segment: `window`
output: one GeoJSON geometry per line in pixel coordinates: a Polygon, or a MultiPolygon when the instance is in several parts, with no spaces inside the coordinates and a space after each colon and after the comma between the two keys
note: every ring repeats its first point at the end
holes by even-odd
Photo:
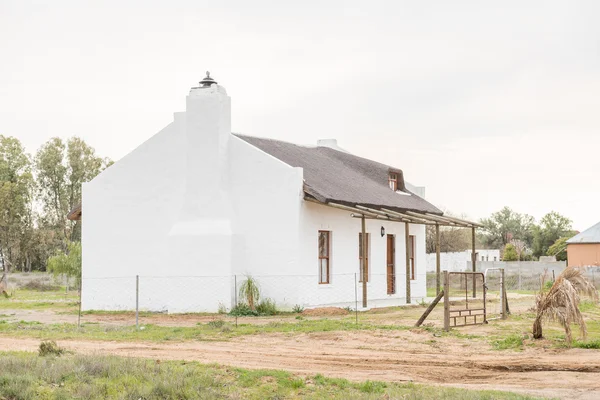
{"type": "Polygon", "coordinates": [[[389,181],[388,179],[390,189],[394,190],[392,191],[397,191],[398,189],[398,174],[396,173],[390,173],[389,176],[389,181]]]}
{"type": "Polygon", "coordinates": [[[495,256],[494,255],[493,261],[497,261],[497,257],[495,256]]]}
{"type": "Polygon", "coordinates": [[[409,235],[409,249],[408,247],[409,255],[411,280],[415,280],[416,279],[415,266],[415,236],[413,235],[409,235]]]}
{"type": "Polygon", "coordinates": [[[319,231],[318,239],[319,253],[319,284],[330,284],[330,231],[319,231]]]}
{"type": "Polygon", "coordinates": [[[485,261],[485,256],[481,256],[481,261],[485,261]]]}
{"type": "MultiPolygon", "coordinates": [[[[365,256],[366,256],[364,264],[366,277],[366,281],[369,282],[369,264],[370,234],[366,232],[366,247],[365,256]]],[[[359,282],[363,282],[363,271],[362,267],[363,265],[361,261],[362,257],[362,233],[359,233],[359,266],[360,264],[359,271],[359,282]]]]}

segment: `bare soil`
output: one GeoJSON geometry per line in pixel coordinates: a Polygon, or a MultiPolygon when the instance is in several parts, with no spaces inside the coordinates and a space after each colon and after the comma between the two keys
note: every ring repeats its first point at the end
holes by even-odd
{"type": "Polygon", "coordinates": [[[325,316],[342,315],[346,315],[350,312],[345,309],[337,307],[319,307],[321,308],[306,309],[301,313],[305,316],[325,316]]]}
{"type": "MultiPolygon", "coordinates": [[[[111,354],[121,356],[171,360],[189,360],[260,369],[282,369],[305,375],[321,373],[327,376],[347,378],[353,380],[407,381],[479,389],[505,390],[555,398],[572,399],[600,399],[600,352],[580,349],[563,349],[527,348],[522,352],[489,350],[489,345],[483,340],[464,341],[454,337],[436,337],[430,332],[416,329],[411,331],[378,331],[322,332],[297,335],[277,334],[246,336],[223,342],[133,343],[75,340],[60,341],[60,345],[78,353],[93,354],[111,354]]],[[[39,344],[38,340],[0,337],[0,349],[36,351],[39,344]]]]}

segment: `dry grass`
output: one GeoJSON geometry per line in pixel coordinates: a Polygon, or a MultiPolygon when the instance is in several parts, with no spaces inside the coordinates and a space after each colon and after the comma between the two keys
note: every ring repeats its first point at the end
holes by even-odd
{"type": "Polygon", "coordinates": [[[542,324],[543,320],[549,320],[557,322],[565,329],[565,339],[569,344],[572,340],[572,334],[571,325],[574,324],[579,326],[580,333],[583,338],[587,335],[586,323],[579,308],[580,298],[581,294],[590,296],[597,302],[598,296],[596,288],[586,279],[581,268],[575,267],[569,267],[560,274],[548,292],[542,291],[538,294],[536,301],[536,310],[537,314],[533,326],[533,338],[538,339],[543,338],[542,324]]]}

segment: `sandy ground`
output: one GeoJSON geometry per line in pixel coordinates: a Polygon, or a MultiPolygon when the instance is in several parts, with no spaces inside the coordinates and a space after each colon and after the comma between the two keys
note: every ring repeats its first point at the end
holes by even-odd
{"type": "MultiPolygon", "coordinates": [[[[177,343],[119,342],[68,340],[60,341],[60,345],[78,353],[89,354],[106,354],[167,360],[189,360],[250,368],[283,369],[300,374],[322,373],[327,376],[359,380],[404,381],[479,389],[506,390],[540,396],[568,399],[600,399],[600,352],[580,349],[563,350],[536,348],[521,352],[491,351],[485,342],[473,340],[468,343],[452,337],[436,337],[425,330],[403,331],[323,332],[298,335],[279,334],[247,336],[224,342],[183,342],[177,343]]],[[[40,340],[1,337],[0,344],[1,349],[36,351],[40,340]]]]}

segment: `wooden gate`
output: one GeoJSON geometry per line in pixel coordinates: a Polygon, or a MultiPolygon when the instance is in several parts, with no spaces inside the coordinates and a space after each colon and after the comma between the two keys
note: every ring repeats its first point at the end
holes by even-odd
{"type": "Polygon", "coordinates": [[[477,272],[452,272],[444,271],[444,328],[447,332],[451,327],[455,327],[482,324],[486,323],[486,306],[485,277],[483,273],[477,272]]]}

